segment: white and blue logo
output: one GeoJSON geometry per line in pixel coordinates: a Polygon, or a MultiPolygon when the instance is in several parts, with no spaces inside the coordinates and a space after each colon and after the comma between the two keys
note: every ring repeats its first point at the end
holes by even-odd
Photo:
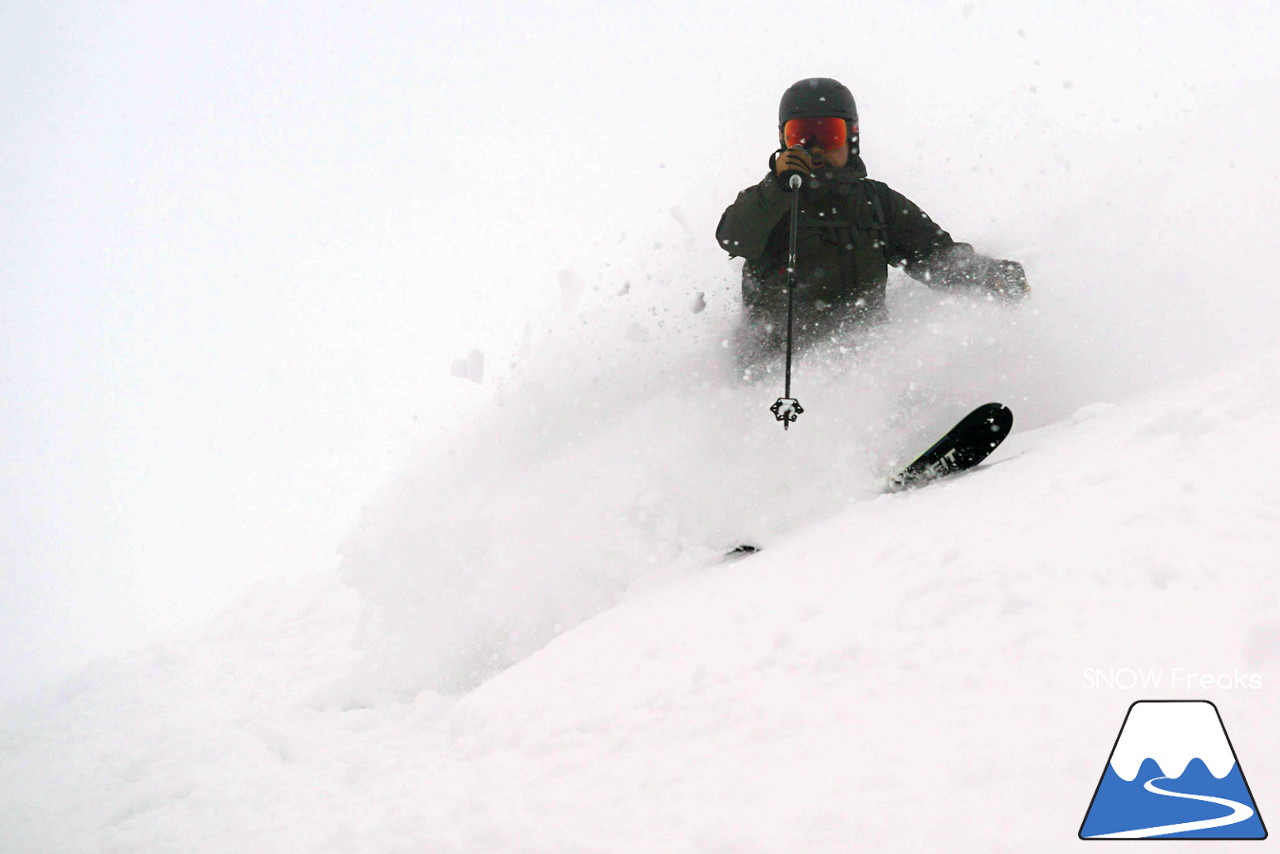
{"type": "Polygon", "coordinates": [[[1147,701],[1131,704],[1078,835],[1082,839],[1266,839],[1267,833],[1215,704],[1207,701],[1147,701]]]}

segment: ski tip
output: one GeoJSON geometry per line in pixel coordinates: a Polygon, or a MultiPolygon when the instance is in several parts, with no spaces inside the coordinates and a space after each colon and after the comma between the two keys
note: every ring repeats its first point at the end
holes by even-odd
{"type": "Polygon", "coordinates": [[[883,491],[887,493],[895,493],[930,484],[942,478],[973,469],[989,456],[1011,432],[1013,421],[1012,411],[1004,404],[992,402],[979,406],[963,418],[937,442],[887,482],[883,491]]]}
{"type": "Polygon", "coordinates": [[[993,425],[993,430],[998,425],[1006,430],[1012,427],[1013,419],[1013,413],[1009,407],[999,402],[991,402],[980,407],[972,414],[985,416],[989,423],[993,425]]]}

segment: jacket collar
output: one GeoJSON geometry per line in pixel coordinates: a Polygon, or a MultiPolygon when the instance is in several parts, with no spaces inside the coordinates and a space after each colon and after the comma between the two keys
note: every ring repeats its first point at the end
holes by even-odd
{"type": "Polygon", "coordinates": [[[848,193],[855,183],[867,177],[867,171],[864,163],[859,155],[851,154],[848,163],[843,167],[823,167],[814,171],[813,176],[807,184],[806,189],[818,194],[829,192],[848,193]]]}

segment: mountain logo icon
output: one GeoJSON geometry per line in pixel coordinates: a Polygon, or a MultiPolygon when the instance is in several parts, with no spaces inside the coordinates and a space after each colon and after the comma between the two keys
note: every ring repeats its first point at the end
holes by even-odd
{"type": "Polygon", "coordinates": [[[1210,701],[1143,700],[1131,704],[1078,834],[1081,839],[1174,839],[1263,840],[1268,835],[1216,706],[1210,701]]]}

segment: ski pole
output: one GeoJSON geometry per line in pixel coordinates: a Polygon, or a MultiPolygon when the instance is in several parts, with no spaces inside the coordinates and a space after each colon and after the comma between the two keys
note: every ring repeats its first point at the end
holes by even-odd
{"type": "Polygon", "coordinates": [[[786,288],[787,294],[787,332],[785,356],[785,380],[784,397],[778,399],[770,408],[777,420],[782,422],[785,430],[789,429],[789,425],[804,411],[798,401],[791,396],[791,375],[793,340],[793,326],[794,292],[797,258],[797,244],[800,188],[804,180],[799,174],[791,173],[789,180],[792,196],[786,288]]]}

